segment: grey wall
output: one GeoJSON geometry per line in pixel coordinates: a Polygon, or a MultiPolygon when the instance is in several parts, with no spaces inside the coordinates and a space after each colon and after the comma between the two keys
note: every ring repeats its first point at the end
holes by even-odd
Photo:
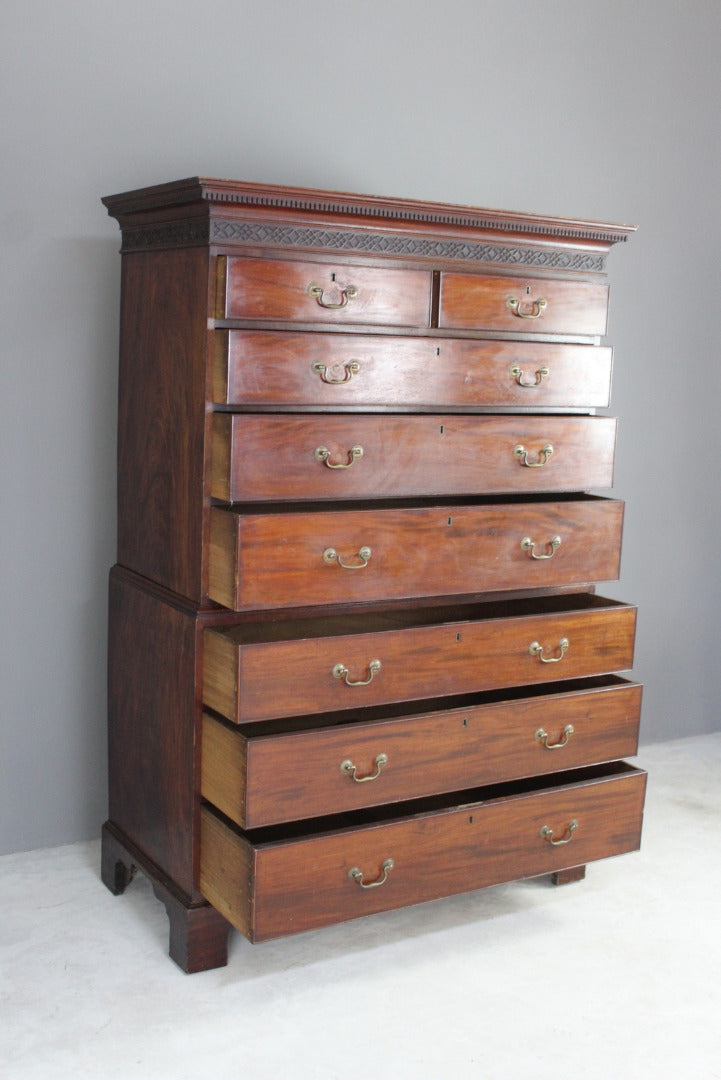
{"type": "Polygon", "coordinates": [[[617,348],[613,411],[622,418],[615,491],[628,500],[622,581],[608,592],[640,604],[636,675],[646,683],[644,729],[647,741],[720,728],[721,684],[717,654],[721,520],[718,495],[720,366],[712,342],[719,303],[719,48],[721,8],[717,0],[546,0],[541,7],[524,0],[365,0],[361,3],[194,0],[4,0],[0,20],[3,180],[0,228],[2,239],[2,618],[0,744],[0,852],[55,844],[95,835],[105,815],[105,658],[106,574],[114,559],[114,477],[119,235],[98,200],[103,194],[197,174],[447,201],[640,224],[638,236],[612,253],[611,339],[617,348]]]}

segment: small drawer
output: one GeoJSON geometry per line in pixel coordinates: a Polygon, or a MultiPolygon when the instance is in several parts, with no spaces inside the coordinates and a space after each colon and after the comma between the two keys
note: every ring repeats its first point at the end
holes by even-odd
{"type": "Polygon", "coordinates": [[[213,906],[252,941],[260,941],[526,877],[539,876],[639,849],[647,774],[624,763],[619,762],[554,777],[464,792],[461,805],[458,794],[405,805],[406,817],[398,817],[398,807],[306,823],[300,835],[284,826],[243,833],[204,805],[201,810],[200,890],[213,906]]]}
{"type": "Polygon", "coordinates": [[[443,328],[478,329],[524,333],[601,336],[606,333],[609,288],[607,284],[542,278],[522,278],[448,273],[442,275],[441,282],[439,326],[443,328]]]}
{"type": "Polygon", "coordinates": [[[221,265],[219,317],[234,318],[350,324],[374,324],[427,327],[430,319],[431,277],[427,271],[378,268],[365,266],[228,257],[221,265]]]}
{"type": "Polygon", "coordinates": [[[204,631],[203,700],[207,706],[235,723],[357,709],[392,702],[411,701],[607,674],[632,668],[637,609],[587,592],[534,599],[395,612],[243,624],[204,631]]]}
{"type": "Polygon", "coordinates": [[[284,407],[429,409],[497,407],[546,408],[590,408],[609,406],[613,350],[609,347],[534,342],[494,341],[368,335],[303,333],[257,330],[217,330],[214,366],[214,401],[225,404],[284,407]]]}
{"type": "Polygon", "coordinates": [[[617,420],[608,417],[514,416],[474,417],[454,415],[405,416],[282,414],[275,415],[218,413],[213,416],[212,475],[211,495],[228,502],[442,496],[583,491],[612,487],[617,420]]]}
{"type": "Polygon", "coordinates": [[[617,676],[574,683],[541,687],[514,694],[508,692],[471,698],[461,708],[431,708],[416,714],[386,707],[361,721],[350,723],[327,718],[325,726],[300,728],[298,722],[277,722],[238,730],[207,713],[203,716],[201,795],[244,829],[321,816],[564,770],[636,754],[642,687],[617,676]]]}
{"type": "Polygon", "coordinates": [[[624,506],[622,501],[592,497],[551,501],[497,502],[480,506],[445,506],[342,511],[251,514],[216,508],[211,510],[209,597],[226,607],[242,611],[440,596],[454,596],[593,583],[618,579],[624,506]]]}

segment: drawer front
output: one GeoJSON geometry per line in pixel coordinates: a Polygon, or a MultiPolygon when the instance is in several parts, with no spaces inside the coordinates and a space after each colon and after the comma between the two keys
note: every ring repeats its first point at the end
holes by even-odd
{"type": "Polygon", "coordinates": [[[619,575],[623,502],[607,499],[523,503],[314,513],[239,514],[218,508],[211,511],[209,598],[238,611],[270,609],[435,596],[452,596],[616,580],[619,575]]]}
{"type": "Polygon", "coordinates": [[[612,348],[537,342],[491,341],[363,335],[298,333],[275,331],[236,330],[217,331],[214,370],[214,400],[219,403],[278,407],[369,408],[473,408],[477,407],[584,408],[608,407],[610,399],[612,348]]]}
{"type": "Polygon", "coordinates": [[[545,693],[464,707],[274,735],[245,736],[206,713],[203,719],[201,795],[243,828],[254,828],[479,786],[619,759],[637,753],[641,685],[617,679],[590,681],[572,692],[545,693]]]}
{"type": "Polygon", "coordinates": [[[635,608],[611,602],[614,606],[494,618],[448,622],[378,631],[260,642],[241,641],[245,628],[205,631],[204,662],[204,703],[230,720],[240,723],[279,717],[338,711],[392,702],[418,700],[612,673],[632,668],[636,617],[635,608]]]}
{"type": "Polygon", "coordinates": [[[609,285],[577,281],[563,281],[541,278],[519,278],[447,273],[441,276],[439,327],[443,328],[482,329],[520,333],[532,333],[599,336],[606,333],[609,285]]]}
{"type": "Polygon", "coordinates": [[[447,415],[433,416],[345,416],[216,414],[213,419],[212,496],[232,502],[317,499],[331,499],[577,491],[612,487],[617,420],[605,417],[475,417],[447,415]]]}
{"type": "Polygon", "coordinates": [[[394,269],[289,261],[279,261],[234,257],[227,257],[225,287],[221,314],[228,318],[235,318],[351,324],[374,324],[427,327],[430,319],[431,277],[427,271],[394,269]]]}
{"type": "Polygon", "coordinates": [[[269,843],[253,842],[224,823],[207,808],[202,809],[200,887],[206,898],[250,939],[258,941],[525,877],[542,875],[639,848],[645,790],[645,772],[616,764],[615,771],[589,770],[588,779],[375,824],[269,843]]]}

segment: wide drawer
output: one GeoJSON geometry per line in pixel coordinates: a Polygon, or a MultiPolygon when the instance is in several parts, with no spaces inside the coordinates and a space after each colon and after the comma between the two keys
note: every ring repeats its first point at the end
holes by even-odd
{"type": "Polygon", "coordinates": [[[350,919],[522,878],[543,875],[637,849],[640,845],[646,773],[622,762],[556,777],[464,793],[463,805],[451,796],[410,806],[406,817],[396,817],[398,809],[363,813],[355,822],[305,824],[303,835],[289,837],[280,829],[265,829],[245,834],[204,806],[201,811],[200,889],[205,897],[252,942],[304,931],[350,919]]]}
{"type": "Polygon", "coordinates": [[[423,597],[468,595],[499,591],[575,585],[618,579],[624,503],[592,496],[572,499],[495,502],[478,506],[452,505],[316,512],[242,513],[216,507],[211,511],[209,597],[227,607],[243,611],[423,597]]]}
{"type": "Polygon", "coordinates": [[[240,826],[248,829],[543,774],[626,757],[637,753],[642,686],[614,677],[550,686],[471,698],[459,708],[430,708],[414,713],[387,706],[352,724],[327,717],[323,726],[299,727],[298,723],[277,721],[238,730],[208,713],[203,716],[201,795],[240,826]]]}
{"type": "Polygon", "coordinates": [[[498,407],[539,408],[592,408],[609,406],[613,349],[609,347],[534,342],[494,341],[344,334],[247,330],[217,331],[213,393],[215,402],[250,406],[342,408],[424,408],[428,409],[498,407]]]}
{"type": "Polygon", "coordinates": [[[234,318],[350,324],[356,323],[427,327],[430,321],[431,275],[428,271],[294,261],[279,261],[229,256],[223,265],[225,277],[220,286],[221,299],[219,315],[234,318]]]}
{"type": "Polygon", "coordinates": [[[617,420],[608,417],[514,416],[406,416],[285,414],[272,416],[256,414],[217,414],[213,417],[212,496],[231,502],[319,499],[372,498],[448,495],[575,491],[612,487],[617,420]]]}
{"type": "Polygon", "coordinates": [[[636,608],[591,594],[583,593],[527,600],[313,619],[247,623],[204,631],[203,702],[210,708],[237,723],[282,717],[356,709],[390,702],[409,701],[600,675],[631,669],[633,660],[636,608]]]}
{"type": "Polygon", "coordinates": [[[529,333],[600,336],[606,333],[609,288],[607,284],[579,281],[443,273],[441,279],[439,326],[443,328],[476,329],[529,333]]]}

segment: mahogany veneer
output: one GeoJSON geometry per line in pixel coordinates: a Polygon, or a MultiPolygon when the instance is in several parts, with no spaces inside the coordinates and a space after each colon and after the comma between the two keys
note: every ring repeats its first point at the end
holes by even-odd
{"type": "Polygon", "coordinates": [[[254,942],[299,932],[362,915],[438,898],[516,878],[558,872],[579,858],[586,862],[633,850],[639,846],[646,773],[617,765],[611,774],[607,769],[592,770],[548,786],[540,784],[467,792],[464,806],[415,807],[401,819],[360,822],[350,825],[325,819],[300,837],[287,839],[264,829],[244,836],[207,807],[202,810],[201,841],[204,853],[201,872],[201,888],[219,910],[254,942]],[[368,894],[349,887],[349,873],[355,866],[371,881],[377,881],[389,859],[386,887],[368,894]],[[552,846],[540,833],[546,825],[557,839],[566,839],[573,821],[579,824],[571,832],[574,848],[552,846]]]}
{"type": "Polygon", "coordinates": [[[613,481],[616,420],[604,417],[525,416],[521,417],[355,415],[321,416],[217,413],[213,418],[213,475],[211,493],[220,500],[234,502],[365,498],[450,496],[474,493],[480,486],[486,494],[555,492],[611,488],[613,481]],[[266,463],[274,461],[274,471],[269,477],[266,463]],[[347,464],[347,470],[332,467],[347,464]]]}
{"type": "Polygon", "coordinates": [[[496,331],[517,332],[519,319],[525,333],[556,333],[572,335],[603,335],[607,330],[608,286],[604,284],[556,281],[539,278],[524,278],[522,284],[515,279],[492,276],[444,273],[441,277],[439,326],[445,328],[488,329],[496,331]]]}
{"type": "Polygon", "coordinates": [[[540,410],[556,407],[587,409],[609,405],[612,355],[610,347],[543,342],[426,337],[402,337],[337,333],[329,334],[238,329],[216,332],[213,392],[215,402],[254,408],[263,406],[275,409],[302,408],[342,411],[359,407],[382,410],[496,409],[510,407],[540,410]]]}
{"type": "MultiPolygon", "coordinates": [[[[224,286],[218,291],[219,314],[229,318],[342,322],[421,326],[430,324],[431,276],[427,271],[385,269],[360,265],[322,264],[293,261],[271,261],[230,257],[226,262],[224,286]],[[312,292],[315,287],[323,291],[323,307],[312,292]]],[[[218,271],[224,273],[222,263],[218,271]]]]}
{"type": "Polygon", "coordinates": [[[563,663],[564,678],[577,678],[628,669],[632,666],[636,613],[633,607],[592,597],[593,608],[568,598],[560,612],[544,610],[540,603],[511,605],[508,616],[483,609],[399,613],[373,620],[370,616],[223,628],[205,632],[203,701],[223,716],[240,723],[297,714],[310,714],[434,696],[471,693],[503,687],[530,685],[559,679],[556,662],[563,663]],[[362,685],[351,685],[333,674],[338,662],[348,668],[351,682],[364,680],[362,685]],[[530,649],[536,641],[542,645],[546,660],[530,649]],[[368,677],[375,659],[379,667],[372,680],[368,677]],[[282,673],[282,678],[268,679],[268,672],[282,673]]]}
{"type": "Polygon", "coordinates": [[[475,506],[449,504],[427,508],[248,514],[214,508],[211,514],[209,596],[230,608],[245,610],[420,597],[575,584],[618,578],[623,504],[613,500],[577,501],[475,506]]]}
{"type": "Polygon", "coordinates": [[[633,665],[635,608],[594,594],[597,583],[618,578],[624,504],[593,493],[612,487],[616,423],[592,412],[609,404],[613,351],[601,343],[608,311],[607,251],[634,231],[628,226],[196,178],[105,198],[123,233],[118,450],[118,565],[111,571],[109,681],[110,817],[103,829],[102,880],[117,895],[140,868],[169,912],[171,957],[187,972],[224,964],[231,923],[254,942],[517,878],[548,874],[559,884],[583,879],[586,863],[639,846],[646,775],[618,760],[637,749],[641,687],[614,674],[633,665]]]}
{"type": "Polygon", "coordinates": [[[613,676],[517,691],[477,695],[452,708],[434,708],[431,702],[421,713],[388,706],[365,710],[362,722],[340,713],[322,727],[261,724],[234,729],[208,711],[203,716],[202,795],[244,829],[320,816],[329,804],[343,811],[496,782],[498,776],[513,779],[578,767],[590,761],[605,762],[637,753],[641,694],[640,685],[613,676]],[[350,783],[340,766],[349,759],[363,776],[375,773],[380,754],[387,759],[375,784],[350,783]],[[549,723],[549,715],[554,719],[546,739],[536,737],[549,723]],[[560,761],[555,745],[567,740],[560,761]]]}

